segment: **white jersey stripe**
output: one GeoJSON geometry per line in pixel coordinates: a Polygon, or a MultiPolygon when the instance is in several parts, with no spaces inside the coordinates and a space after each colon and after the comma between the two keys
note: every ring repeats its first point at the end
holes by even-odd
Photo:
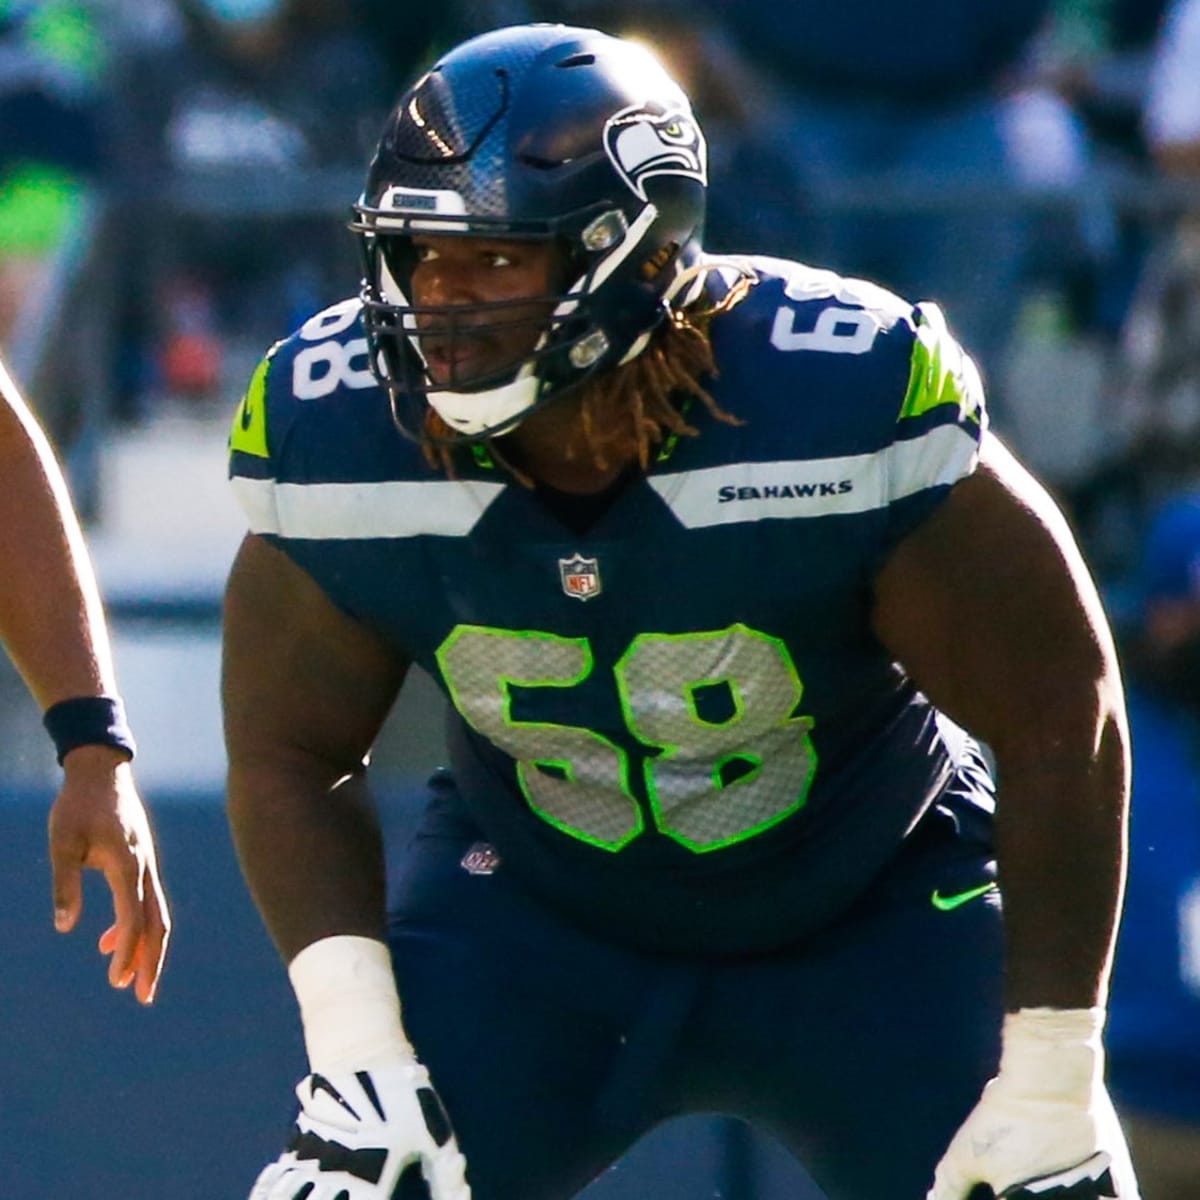
{"type": "MultiPolygon", "coordinates": [[[[956,426],[940,426],[915,439],[895,443],[876,453],[827,459],[741,464],[654,476],[647,480],[686,529],[773,519],[793,519],[868,512],[925,489],[953,483],[972,471],[979,447],[970,432],[956,426]]],[[[498,482],[453,481],[296,484],[236,477],[231,480],[254,532],[304,539],[404,538],[423,535],[466,536],[507,485],[498,482]]]]}
{"type": "Polygon", "coordinates": [[[296,484],[234,477],[232,482],[250,522],[251,532],[276,534],[286,538],[330,540],[337,539],[404,538],[421,535],[466,536],[507,485],[480,481],[454,481],[296,484]]]}
{"type": "Polygon", "coordinates": [[[650,478],[649,482],[685,528],[700,528],[770,519],[790,519],[861,513],[886,507],[891,502],[929,488],[953,483],[973,470],[979,446],[973,434],[957,426],[940,426],[915,439],[896,442],[875,453],[829,459],[739,464],[650,478]]]}

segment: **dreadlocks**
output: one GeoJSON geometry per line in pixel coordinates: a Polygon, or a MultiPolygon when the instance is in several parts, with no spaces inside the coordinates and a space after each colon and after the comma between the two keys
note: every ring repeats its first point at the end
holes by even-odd
{"type": "MultiPolygon", "coordinates": [[[[742,422],[719,407],[702,382],[717,373],[708,330],[713,318],[737,305],[749,291],[753,278],[744,274],[714,307],[671,311],[667,319],[656,329],[644,351],[634,359],[589,382],[579,402],[585,445],[595,468],[605,471],[613,460],[622,461],[633,453],[644,470],[656,449],[670,436],[697,436],[698,430],[684,418],[687,405],[697,399],[715,419],[734,426],[742,422]]],[[[429,464],[454,477],[454,446],[447,441],[453,432],[431,407],[425,416],[423,451],[429,464]]],[[[532,482],[508,462],[491,438],[487,444],[491,455],[526,485],[532,482]]]]}

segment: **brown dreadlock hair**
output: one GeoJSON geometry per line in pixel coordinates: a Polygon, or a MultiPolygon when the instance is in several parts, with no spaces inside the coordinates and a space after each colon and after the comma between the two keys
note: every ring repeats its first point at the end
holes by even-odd
{"type": "MultiPolygon", "coordinates": [[[[596,469],[607,470],[614,456],[620,460],[633,448],[642,469],[648,468],[653,453],[669,436],[698,436],[698,430],[683,417],[687,401],[697,398],[715,419],[730,425],[742,425],[742,420],[720,408],[702,382],[718,374],[708,330],[713,318],[735,306],[747,295],[754,277],[744,273],[714,306],[671,311],[665,321],[656,328],[641,355],[588,382],[578,401],[586,446],[596,469]]],[[[446,440],[454,432],[431,407],[425,415],[423,449],[427,462],[453,479],[455,446],[446,440]]],[[[532,480],[506,460],[493,439],[487,439],[489,453],[522,483],[532,487],[532,480]]]]}

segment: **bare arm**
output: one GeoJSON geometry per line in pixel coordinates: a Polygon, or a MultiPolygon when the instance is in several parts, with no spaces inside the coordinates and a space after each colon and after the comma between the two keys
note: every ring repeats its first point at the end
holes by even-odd
{"type": "Polygon", "coordinates": [[[1008,931],[1006,1007],[1083,1008],[1103,1004],[1123,886],[1129,763],[1123,696],[1112,639],[1094,586],[1062,516],[1045,492],[994,438],[988,438],[979,472],[958,484],[940,510],[901,544],[878,578],[875,622],[878,634],[935,704],[989,744],[996,757],[998,778],[997,843],[1008,931]]]}
{"type": "Polygon", "coordinates": [[[297,1157],[290,1147],[261,1173],[252,1195],[317,1195],[399,1195],[401,1171],[418,1162],[429,1195],[447,1200],[470,1200],[463,1159],[431,1082],[404,1030],[389,950],[385,943],[385,878],[381,838],[366,788],[364,760],[402,684],[408,664],[374,633],[336,608],[308,574],[265,540],[249,534],[235,559],[226,595],[222,693],[229,760],[229,817],[243,871],[258,908],[285,962],[298,1003],[311,1073],[296,1089],[302,1111],[295,1130],[310,1146],[297,1157]],[[375,1164],[368,1188],[361,1166],[375,1164]]]}
{"type": "Polygon", "coordinates": [[[92,567],[64,479],[45,436],[0,363],[0,480],[0,562],[5,563],[5,583],[0,592],[0,637],[41,709],[67,698],[116,692],[116,687],[107,631],[92,567]]]}
{"type": "Polygon", "coordinates": [[[408,665],[378,637],[336,608],[306,573],[263,539],[250,534],[241,547],[229,579],[225,605],[222,693],[229,764],[228,812],[241,866],[261,915],[285,962],[316,940],[342,934],[382,939],[384,931],[384,865],[380,834],[366,788],[364,760],[398,692],[408,665]]]}
{"type": "MultiPolygon", "coordinates": [[[[0,594],[0,638],[41,710],[71,698],[118,695],[104,611],[82,533],[61,471],[45,435],[0,362],[0,560],[6,567],[0,594]]],[[[135,985],[135,993],[144,1004],[153,1000],[166,951],[171,923],[157,865],[153,836],[124,751],[105,745],[85,745],[72,750],[64,757],[64,784],[51,810],[49,835],[56,928],[65,933],[75,927],[82,909],[81,868],[102,870],[113,896],[115,923],[101,938],[101,951],[112,955],[108,978],[115,987],[135,985]]]]}

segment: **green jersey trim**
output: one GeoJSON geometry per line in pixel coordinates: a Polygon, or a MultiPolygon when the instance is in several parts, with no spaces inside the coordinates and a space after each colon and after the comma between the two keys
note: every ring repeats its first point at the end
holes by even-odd
{"type": "Polygon", "coordinates": [[[246,392],[234,415],[231,425],[229,441],[230,450],[265,459],[270,457],[267,439],[266,400],[266,386],[271,360],[269,355],[259,363],[252,376],[246,392]]]}
{"type": "Polygon", "coordinates": [[[919,417],[942,405],[953,405],[958,411],[959,419],[979,424],[983,405],[983,387],[976,365],[949,333],[943,316],[935,305],[926,304],[919,307],[912,354],[910,376],[906,393],[899,415],[900,420],[919,417]]]}

